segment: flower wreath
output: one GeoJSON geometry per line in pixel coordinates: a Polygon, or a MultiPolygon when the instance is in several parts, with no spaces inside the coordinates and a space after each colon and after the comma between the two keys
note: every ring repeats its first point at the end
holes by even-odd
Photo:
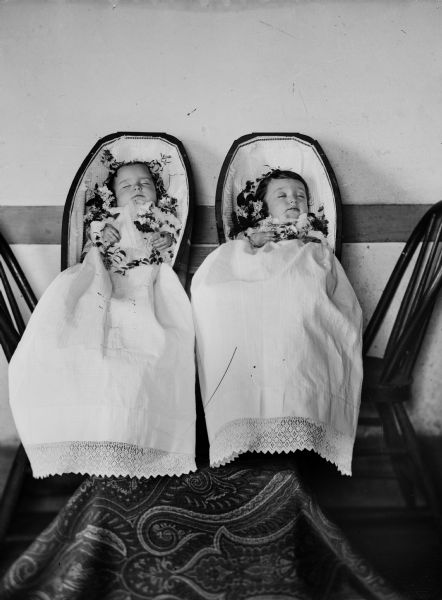
{"type": "Polygon", "coordinates": [[[244,188],[237,196],[237,208],[232,213],[233,226],[229,236],[234,239],[238,234],[252,229],[256,231],[274,231],[276,235],[275,241],[295,239],[302,239],[307,242],[316,239],[322,239],[328,235],[328,222],[325,217],[323,205],[319,208],[316,214],[312,212],[301,214],[296,221],[289,223],[281,223],[276,219],[269,216],[263,202],[255,198],[256,191],[261,181],[280,171],[280,168],[273,168],[266,165],[270,169],[254,181],[248,179],[244,188]]]}
{"type": "Polygon", "coordinates": [[[89,228],[92,245],[98,247],[102,255],[104,265],[107,269],[124,275],[127,270],[143,264],[159,264],[172,261],[173,255],[173,249],[169,248],[162,253],[153,247],[150,242],[153,233],[160,231],[170,233],[172,240],[172,244],[176,244],[181,228],[181,224],[177,216],[178,201],[167,193],[161,174],[165,165],[170,162],[170,155],[161,154],[160,160],[143,161],[149,168],[156,191],[157,199],[157,204],[150,203],[138,209],[134,223],[136,227],[143,235],[148,252],[148,256],[134,260],[126,261],[126,252],[114,244],[109,246],[104,243],[102,236],[102,232],[106,224],[111,224],[119,215],[114,194],[108,187],[110,180],[120,167],[131,162],[117,161],[109,150],[105,149],[101,157],[101,163],[108,169],[109,175],[101,187],[97,184],[92,188],[88,188],[89,196],[86,202],[87,211],[84,217],[85,226],[89,228]]]}

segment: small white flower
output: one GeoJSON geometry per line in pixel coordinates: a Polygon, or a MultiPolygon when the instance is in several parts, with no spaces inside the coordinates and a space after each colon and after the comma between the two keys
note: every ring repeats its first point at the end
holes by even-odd
{"type": "Polygon", "coordinates": [[[261,231],[270,231],[275,228],[274,227],[275,223],[273,221],[272,217],[266,217],[266,218],[260,221],[259,224],[258,229],[261,231]]]}
{"type": "Polygon", "coordinates": [[[311,225],[310,224],[307,213],[301,213],[298,218],[296,222],[296,224],[298,228],[303,228],[308,227],[311,225]]]}
{"type": "Polygon", "coordinates": [[[138,209],[137,214],[137,216],[141,217],[146,215],[151,212],[153,206],[154,206],[152,201],[150,201],[148,202],[138,209]]]}
{"type": "Polygon", "coordinates": [[[308,236],[314,238],[316,238],[320,240],[324,240],[325,238],[324,234],[321,232],[316,230],[312,230],[308,232],[308,236]]]}
{"type": "Polygon", "coordinates": [[[95,236],[99,236],[106,225],[108,223],[104,220],[102,221],[92,221],[90,224],[90,230],[91,234],[95,236]]]}
{"type": "Polygon", "coordinates": [[[295,234],[297,234],[299,233],[299,229],[298,228],[295,224],[292,224],[287,227],[287,232],[291,232],[295,234]]]}
{"type": "Polygon", "coordinates": [[[150,161],[149,166],[150,171],[153,173],[158,173],[162,171],[163,170],[163,166],[162,165],[158,160],[154,159],[155,160],[150,161]]]}
{"type": "Polygon", "coordinates": [[[261,201],[254,201],[253,204],[253,216],[258,216],[261,212],[263,208],[263,202],[261,201]]]}
{"type": "Polygon", "coordinates": [[[100,196],[103,200],[107,200],[110,196],[113,196],[112,192],[109,189],[105,184],[104,186],[98,187],[98,192],[100,196]]]}

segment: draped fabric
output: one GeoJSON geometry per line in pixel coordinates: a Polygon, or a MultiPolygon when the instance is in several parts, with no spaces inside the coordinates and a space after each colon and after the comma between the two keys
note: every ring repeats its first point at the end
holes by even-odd
{"type": "MultiPolygon", "coordinates": [[[[9,377],[11,407],[18,431],[36,477],[69,472],[112,476],[126,475],[142,477],[189,472],[194,469],[195,409],[194,331],[190,303],[176,275],[169,264],[146,264],[127,270],[124,275],[106,269],[98,249],[92,246],[82,263],[63,271],[48,288],[38,304],[10,364],[9,377]]],[[[146,255],[146,247],[140,233],[134,226],[129,206],[124,208],[115,223],[121,234],[120,246],[130,261],[146,255]]]]}
{"type": "Polygon", "coordinates": [[[193,278],[191,293],[197,343],[198,367],[210,446],[211,465],[223,464],[245,451],[290,452],[299,449],[313,450],[336,465],[343,474],[351,474],[351,460],[359,410],[362,379],[362,313],[354,292],[339,262],[326,242],[305,244],[298,239],[252,248],[247,240],[236,240],[222,245],[208,256],[193,278]]]}
{"type": "Polygon", "coordinates": [[[85,480],[53,522],[11,567],[0,584],[0,600],[271,600],[306,599],[351,600],[366,599],[391,600],[399,598],[379,576],[352,550],[340,531],[325,517],[312,497],[303,488],[295,468],[288,460],[272,458],[268,460],[247,460],[215,469],[206,467],[194,473],[175,477],[143,479],[93,477],[85,480]]]}

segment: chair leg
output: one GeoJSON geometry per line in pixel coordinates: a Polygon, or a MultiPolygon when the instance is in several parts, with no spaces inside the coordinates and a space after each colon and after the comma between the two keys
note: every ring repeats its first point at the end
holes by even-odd
{"type": "Polygon", "coordinates": [[[382,423],[385,441],[393,468],[397,478],[402,495],[408,507],[412,508],[416,508],[416,500],[415,487],[413,483],[413,478],[409,468],[407,468],[407,462],[406,451],[404,447],[404,438],[398,425],[392,405],[385,403],[377,403],[376,405],[382,423]]]}
{"type": "Polygon", "coordinates": [[[402,431],[414,465],[417,477],[420,481],[429,506],[437,522],[438,528],[442,530],[442,516],[441,503],[432,480],[422,459],[420,447],[416,433],[405,408],[402,403],[395,403],[394,406],[395,413],[402,431]]]}
{"type": "Polygon", "coordinates": [[[4,488],[2,497],[0,499],[0,542],[2,542],[6,534],[19,497],[22,489],[26,470],[29,464],[27,456],[22,445],[20,445],[15,456],[9,475],[4,488]]]}
{"type": "Polygon", "coordinates": [[[318,594],[314,596],[314,600],[329,600],[331,597],[338,577],[341,573],[341,564],[336,563],[333,568],[328,578],[323,587],[319,590],[318,594]]]}

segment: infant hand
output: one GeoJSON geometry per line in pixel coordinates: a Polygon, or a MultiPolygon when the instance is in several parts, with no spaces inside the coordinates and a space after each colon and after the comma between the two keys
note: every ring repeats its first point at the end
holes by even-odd
{"type": "Polygon", "coordinates": [[[162,251],[168,248],[172,245],[172,237],[170,233],[165,232],[161,233],[157,232],[153,234],[151,239],[153,248],[159,251],[162,251]]]}
{"type": "Polygon", "coordinates": [[[119,231],[114,226],[110,224],[106,224],[101,232],[101,237],[103,242],[105,246],[110,246],[118,242],[121,238],[119,231]]]}
{"type": "Polygon", "coordinates": [[[254,247],[262,247],[268,242],[274,241],[276,235],[274,231],[263,231],[257,232],[248,235],[251,245],[254,247]]]}

